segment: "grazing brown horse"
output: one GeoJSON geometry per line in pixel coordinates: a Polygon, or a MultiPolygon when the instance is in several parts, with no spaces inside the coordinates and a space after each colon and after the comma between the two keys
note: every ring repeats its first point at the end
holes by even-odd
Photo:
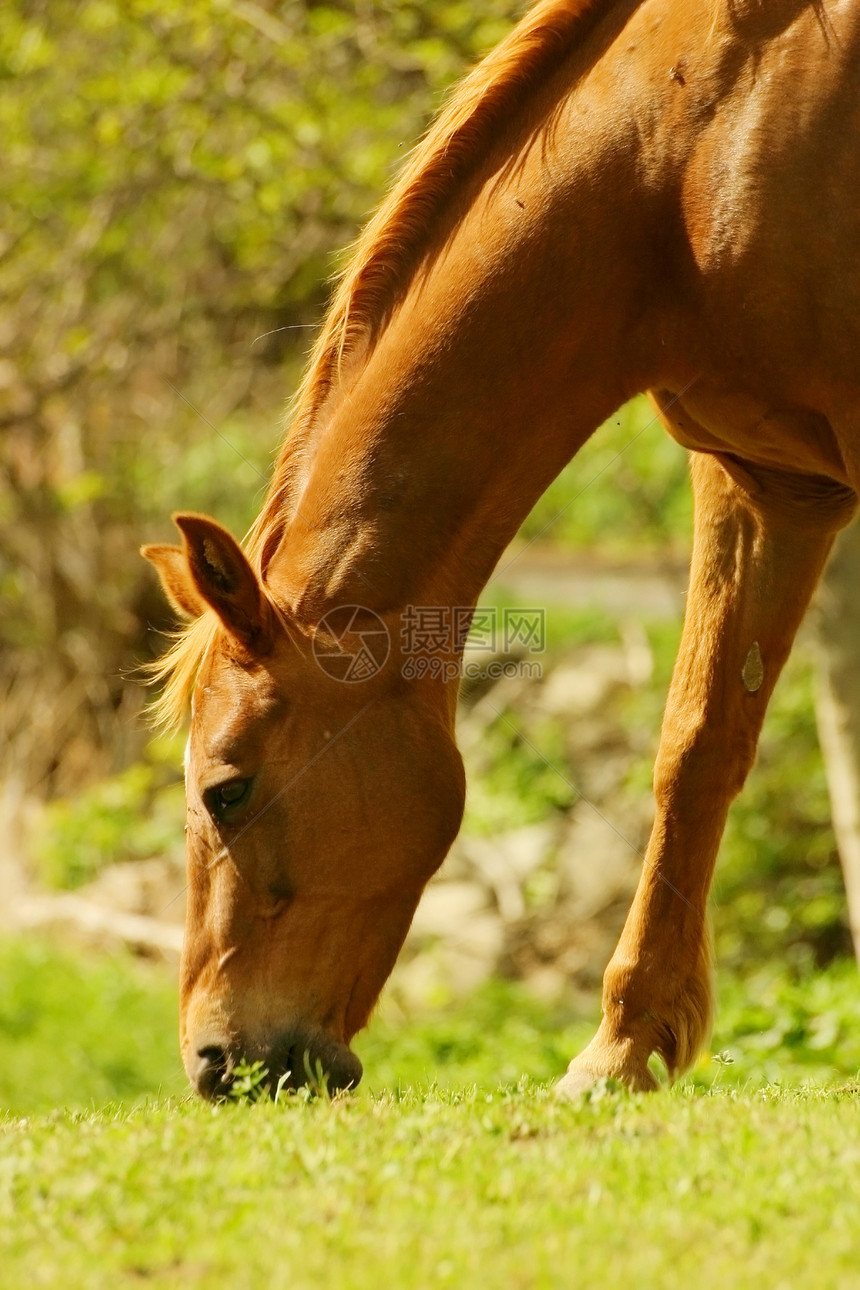
{"type": "MultiPolygon", "coordinates": [[[[473,606],[503,550],[542,491],[601,422],[626,398],[648,389],[667,428],[691,453],[696,516],[689,601],[655,769],[656,817],[635,901],[605,976],[602,1024],[561,1084],[570,1092],[603,1075],[650,1089],[649,1056],[659,1054],[672,1076],[689,1066],[708,1031],[712,995],[705,905],[727,809],[749,771],[767,703],[836,533],[853,515],[860,482],[860,0],[543,0],[461,86],[364,235],[324,326],[265,503],[244,551],[211,518],[178,515],[183,545],[145,547],[171,601],[192,620],[162,664],[162,714],[177,719],[192,696],[187,760],[189,910],[181,974],[182,1051],[189,1078],[208,1097],[224,1093],[237,1056],[265,1061],[274,1078],[300,1083],[309,1064],[325,1067],[332,1088],[355,1084],[362,1070],[348,1043],[366,1021],[396,957],[423,889],[460,828],[465,781],[453,734],[458,684],[450,667],[409,680],[400,631],[407,606],[473,606]],[[337,671],[337,659],[365,661],[360,672],[337,671]]],[[[439,646],[446,662],[457,662],[461,641],[439,646]]]]}

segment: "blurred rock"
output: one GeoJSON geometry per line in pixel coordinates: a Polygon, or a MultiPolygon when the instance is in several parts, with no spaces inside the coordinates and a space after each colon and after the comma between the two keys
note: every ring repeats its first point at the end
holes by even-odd
{"type": "Polygon", "coordinates": [[[152,858],[147,860],[127,862],[106,867],[95,879],[80,890],[80,896],[101,907],[147,917],[175,925],[184,923],[186,882],[183,867],[163,858],[152,858]]]}
{"type": "Polygon", "coordinates": [[[574,718],[593,712],[604,705],[613,694],[629,685],[629,668],[624,650],[619,647],[596,646],[576,651],[575,655],[548,670],[542,683],[537,689],[537,699],[542,707],[559,716],[574,718]]]}
{"type": "Polygon", "coordinates": [[[634,841],[616,830],[602,814],[581,800],[571,813],[557,860],[559,874],[560,902],[572,924],[586,922],[596,918],[620,900],[629,899],[641,868],[642,859],[634,841]]]}

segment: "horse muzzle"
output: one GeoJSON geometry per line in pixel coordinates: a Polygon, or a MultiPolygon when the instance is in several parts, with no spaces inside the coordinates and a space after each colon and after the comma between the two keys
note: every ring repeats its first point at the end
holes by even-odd
{"type": "Polygon", "coordinates": [[[202,1043],[186,1058],[186,1072],[195,1090],[208,1101],[221,1101],[230,1096],[244,1063],[260,1063],[264,1072],[258,1086],[274,1098],[281,1090],[293,1091],[304,1086],[330,1094],[357,1086],[363,1074],[362,1063],[345,1044],[325,1034],[308,1035],[294,1033],[280,1037],[264,1052],[253,1046],[244,1047],[211,1040],[202,1043]]]}

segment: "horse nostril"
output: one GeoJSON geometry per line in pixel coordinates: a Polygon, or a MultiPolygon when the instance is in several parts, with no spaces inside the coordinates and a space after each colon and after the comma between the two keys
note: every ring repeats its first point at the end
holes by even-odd
{"type": "Polygon", "coordinates": [[[198,1092],[207,1100],[214,1101],[227,1096],[232,1082],[232,1071],[233,1063],[226,1049],[219,1046],[207,1046],[198,1050],[198,1064],[192,1076],[192,1081],[198,1092]]]}

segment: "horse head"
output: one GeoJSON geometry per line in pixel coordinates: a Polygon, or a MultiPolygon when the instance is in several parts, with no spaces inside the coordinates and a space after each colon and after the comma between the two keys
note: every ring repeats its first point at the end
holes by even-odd
{"type": "Polygon", "coordinates": [[[147,546],[143,553],[157,568],[167,597],[184,616],[210,624],[194,682],[186,759],[188,901],[180,984],[180,1028],[183,1062],[192,1084],[208,1098],[225,1095],[239,1060],[262,1061],[272,1084],[296,1087],[323,1072],[331,1090],[358,1084],[362,1066],[348,1044],[366,1022],[403,942],[424,885],[442,861],[460,825],[464,796],[463,768],[452,737],[448,701],[441,687],[402,678],[396,624],[357,606],[336,607],[318,623],[301,622],[266,586],[229,533],[207,517],[181,515],[182,546],[147,546]]]}

